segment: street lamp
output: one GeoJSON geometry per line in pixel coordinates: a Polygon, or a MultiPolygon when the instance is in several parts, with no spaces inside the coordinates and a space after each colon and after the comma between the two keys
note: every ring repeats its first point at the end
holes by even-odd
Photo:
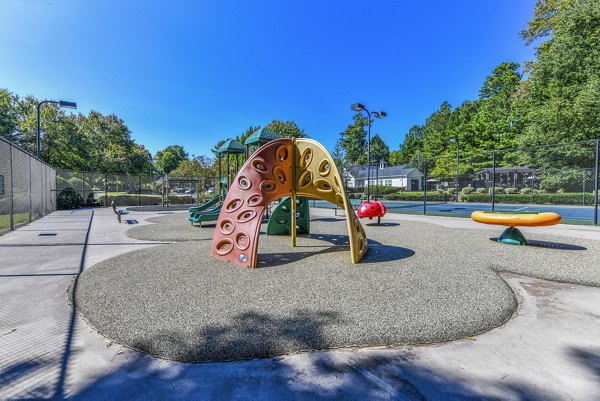
{"type": "Polygon", "coordinates": [[[76,109],[77,107],[76,103],[74,102],[60,100],[58,101],[49,100],[45,100],[37,103],[37,158],[41,160],[41,149],[40,136],[41,130],[40,111],[41,105],[45,103],[51,103],[58,104],[60,108],[65,108],[76,109]]]}
{"type": "Polygon", "coordinates": [[[368,169],[367,178],[367,201],[370,201],[370,180],[371,172],[370,153],[371,119],[371,114],[378,118],[383,118],[387,117],[387,113],[383,111],[370,112],[362,103],[356,103],[351,105],[351,110],[358,112],[365,111],[368,116],[368,139],[367,146],[368,158],[367,165],[368,169]]]}
{"type": "Polygon", "coordinates": [[[459,201],[458,200],[459,190],[459,143],[458,138],[454,137],[453,137],[449,139],[450,144],[451,143],[456,143],[456,167],[455,188],[455,202],[459,201]]]}

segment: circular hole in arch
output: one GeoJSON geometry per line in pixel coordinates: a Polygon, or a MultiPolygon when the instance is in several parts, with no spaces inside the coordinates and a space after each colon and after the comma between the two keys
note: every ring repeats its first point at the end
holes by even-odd
{"type": "Polygon", "coordinates": [[[284,171],[281,167],[277,166],[273,169],[273,175],[275,180],[280,183],[280,184],[285,185],[287,180],[286,175],[284,171]]]}
{"type": "Polygon", "coordinates": [[[324,179],[320,179],[315,181],[315,187],[318,191],[323,192],[329,192],[333,190],[333,189],[328,181],[324,179]]]}
{"type": "Polygon", "coordinates": [[[239,258],[240,262],[241,262],[245,263],[248,259],[246,255],[244,254],[240,254],[239,258]]]}
{"type": "Polygon", "coordinates": [[[257,214],[256,211],[252,210],[246,210],[244,211],[243,211],[238,215],[236,220],[241,223],[244,223],[248,221],[253,219],[257,214]]]}
{"type": "Polygon", "coordinates": [[[255,194],[248,198],[247,203],[250,206],[256,206],[260,204],[262,202],[263,198],[261,195],[257,194],[255,194]]]}
{"type": "Polygon", "coordinates": [[[250,242],[249,238],[247,234],[243,232],[239,232],[236,236],[235,242],[237,247],[241,250],[243,251],[245,250],[250,246],[250,242]]]}
{"type": "Polygon", "coordinates": [[[359,251],[362,251],[364,248],[364,240],[362,236],[360,237],[359,237],[358,241],[358,245],[359,251]]]}
{"type": "Polygon", "coordinates": [[[311,163],[313,154],[312,149],[308,148],[302,152],[300,159],[300,163],[299,163],[302,168],[306,167],[311,163]]]}
{"type": "Polygon", "coordinates": [[[252,184],[249,178],[243,175],[239,177],[237,181],[240,188],[244,190],[247,190],[251,188],[252,184]]]}
{"type": "Polygon", "coordinates": [[[286,145],[281,145],[283,146],[278,147],[276,151],[276,160],[280,162],[280,163],[284,163],[287,159],[288,157],[288,149],[286,145]]]}
{"type": "Polygon", "coordinates": [[[262,182],[260,187],[263,192],[270,193],[275,191],[276,190],[276,186],[274,181],[270,180],[266,180],[262,182]]]}
{"type": "Polygon", "coordinates": [[[232,251],[233,247],[232,239],[224,238],[217,243],[216,247],[216,251],[218,255],[224,256],[228,254],[232,251]]]}
{"type": "Polygon", "coordinates": [[[252,162],[252,167],[253,165],[254,169],[261,173],[265,173],[269,170],[268,169],[265,163],[262,159],[257,159],[252,162]]]}
{"type": "Polygon", "coordinates": [[[344,203],[344,199],[341,193],[336,193],[335,196],[335,201],[338,203],[336,204],[343,205],[344,203]]]}
{"type": "Polygon", "coordinates": [[[299,176],[298,183],[299,187],[305,187],[312,183],[312,174],[309,170],[305,171],[299,176]]]}
{"type": "Polygon", "coordinates": [[[243,202],[241,198],[234,198],[227,203],[226,207],[226,211],[229,212],[233,212],[240,208],[242,206],[243,202]]]}
{"type": "Polygon", "coordinates": [[[288,206],[286,205],[282,205],[281,208],[284,212],[288,212],[289,210],[288,206]]]}
{"type": "Polygon", "coordinates": [[[328,175],[330,172],[330,166],[331,168],[329,161],[326,159],[320,162],[318,169],[319,174],[324,177],[328,175]]]}
{"type": "Polygon", "coordinates": [[[232,220],[228,219],[223,219],[220,224],[220,230],[224,235],[228,235],[232,233],[235,229],[235,224],[232,220]]]}

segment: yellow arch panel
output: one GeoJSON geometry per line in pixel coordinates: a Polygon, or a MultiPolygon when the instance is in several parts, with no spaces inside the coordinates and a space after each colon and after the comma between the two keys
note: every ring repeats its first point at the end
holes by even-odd
{"type": "Polygon", "coordinates": [[[341,177],[333,160],[329,153],[319,142],[304,138],[299,138],[294,140],[296,153],[295,162],[295,193],[299,196],[306,196],[325,200],[337,205],[345,210],[352,260],[353,264],[359,262],[367,251],[368,247],[367,237],[361,224],[353,209],[342,183],[341,177]]]}

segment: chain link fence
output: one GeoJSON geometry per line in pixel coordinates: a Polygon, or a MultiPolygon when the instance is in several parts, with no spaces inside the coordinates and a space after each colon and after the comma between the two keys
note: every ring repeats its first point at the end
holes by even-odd
{"type": "MultiPolygon", "coordinates": [[[[578,224],[598,224],[598,192],[599,172],[598,148],[600,140],[474,153],[463,153],[457,143],[455,155],[427,158],[417,157],[395,166],[379,164],[371,167],[370,178],[371,186],[370,197],[383,201],[389,212],[457,216],[469,216],[474,210],[495,211],[553,211],[559,213],[565,223],[578,224]]],[[[344,180],[351,198],[367,200],[367,165],[347,168],[344,180]]]]}
{"type": "Polygon", "coordinates": [[[179,204],[192,205],[203,203],[213,196],[217,181],[216,177],[203,177],[197,178],[164,176],[158,173],[146,174],[120,174],[81,172],[58,170],[56,177],[56,189],[59,194],[58,201],[58,208],[67,208],[83,206],[110,206],[113,200],[118,207],[127,206],[136,206],[155,205],[166,206],[179,204]],[[67,197],[70,201],[63,202],[67,197]]]}
{"type": "Polygon", "coordinates": [[[56,170],[15,145],[0,137],[0,235],[40,218],[54,211],[56,207],[56,191],[55,193],[56,170]]]}

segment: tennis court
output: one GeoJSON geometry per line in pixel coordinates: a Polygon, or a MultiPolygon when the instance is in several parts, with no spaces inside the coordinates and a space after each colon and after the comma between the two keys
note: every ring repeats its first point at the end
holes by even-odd
{"type": "MultiPolygon", "coordinates": [[[[445,215],[459,217],[469,217],[473,211],[479,210],[488,211],[492,211],[492,205],[488,203],[457,203],[427,202],[426,206],[421,202],[393,201],[382,201],[388,212],[395,213],[445,215]]],[[[590,224],[594,224],[594,206],[546,205],[524,204],[520,205],[512,204],[501,204],[495,203],[494,211],[526,211],[555,212],[561,215],[563,222],[569,223],[590,224]]],[[[314,201],[314,206],[335,208],[336,206],[328,202],[322,201],[314,201]]],[[[362,202],[353,198],[351,201],[355,208],[362,202]]]]}

